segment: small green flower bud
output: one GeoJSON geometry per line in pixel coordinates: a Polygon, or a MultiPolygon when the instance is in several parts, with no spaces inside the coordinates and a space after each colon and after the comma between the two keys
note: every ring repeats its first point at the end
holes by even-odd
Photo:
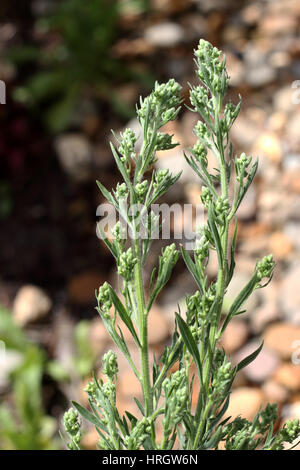
{"type": "Polygon", "coordinates": [[[176,248],[176,246],[174,243],[166,247],[162,250],[162,254],[163,262],[170,263],[174,265],[177,261],[179,256],[179,252],[176,248]]]}
{"type": "Polygon", "coordinates": [[[156,171],[155,176],[154,183],[153,185],[154,189],[157,189],[163,182],[168,180],[170,176],[169,171],[168,169],[160,169],[156,171]]]}
{"type": "Polygon", "coordinates": [[[228,214],[230,209],[229,200],[226,198],[224,198],[220,197],[217,201],[215,206],[215,210],[218,220],[221,224],[224,223],[225,220],[228,214]]]}
{"type": "Polygon", "coordinates": [[[74,408],[70,408],[67,412],[64,413],[64,426],[67,432],[71,435],[75,435],[80,429],[80,424],[78,416],[78,412],[74,408]]]}
{"type": "Polygon", "coordinates": [[[120,221],[118,221],[112,230],[112,234],[115,238],[116,243],[119,248],[123,247],[124,244],[126,239],[126,229],[120,221]]]}
{"type": "Polygon", "coordinates": [[[204,115],[209,121],[210,117],[210,112],[212,112],[212,106],[208,90],[202,86],[200,84],[199,86],[191,88],[190,96],[190,100],[193,107],[194,107],[195,111],[198,111],[202,116],[204,115]]]}
{"type": "Polygon", "coordinates": [[[199,140],[197,142],[192,149],[192,152],[196,159],[204,164],[204,165],[206,168],[208,164],[207,157],[207,149],[205,145],[199,140]]]}
{"type": "Polygon", "coordinates": [[[133,273],[134,267],[137,261],[137,259],[133,257],[132,248],[130,247],[127,251],[121,254],[118,261],[118,272],[124,279],[128,281],[132,279],[133,277],[133,273]]]}
{"type": "Polygon", "coordinates": [[[207,209],[213,198],[212,199],[212,195],[210,191],[206,186],[202,186],[201,200],[203,204],[207,209]]]}
{"type": "Polygon", "coordinates": [[[291,443],[298,437],[299,437],[300,431],[300,423],[299,419],[293,419],[295,420],[290,420],[286,422],[283,428],[280,432],[280,434],[284,441],[291,443]]]}
{"type": "Polygon", "coordinates": [[[159,133],[161,132],[157,133],[156,142],[156,150],[166,150],[171,149],[177,146],[179,144],[177,143],[172,143],[172,141],[173,135],[172,135],[165,133],[159,133]]]}
{"type": "Polygon", "coordinates": [[[118,371],[117,357],[116,353],[111,350],[110,350],[103,356],[102,360],[103,366],[103,370],[104,374],[108,376],[111,379],[115,377],[117,375],[118,371]]]}
{"type": "Polygon", "coordinates": [[[96,395],[96,391],[97,387],[95,383],[93,382],[89,382],[84,389],[84,390],[91,398],[95,399],[96,395]]]}
{"type": "Polygon", "coordinates": [[[275,264],[272,253],[271,255],[266,256],[257,264],[256,269],[257,276],[260,281],[263,278],[270,278],[273,272],[275,264]]]}
{"type": "Polygon", "coordinates": [[[207,145],[207,146],[211,145],[209,143],[210,134],[208,130],[207,125],[202,122],[203,121],[198,121],[194,129],[194,131],[197,137],[205,142],[207,145]]]}
{"type": "Polygon", "coordinates": [[[135,187],[135,191],[137,196],[138,202],[143,202],[144,200],[144,198],[147,192],[148,186],[148,181],[146,180],[142,181],[144,182],[138,183],[135,187]]]}
{"type": "Polygon", "coordinates": [[[110,318],[109,312],[112,306],[112,303],[110,293],[110,288],[109,284],[106,282],[101,286],[99,287],[98,296],[97,294],[97,299],[101,309],[106,314],[107,318],[110,318]]]}
{"type": "Polygon", "coordinates": [[[118,200],[124,198],[125,200],[128,196],[128,191],[127,187],[125,183],[119,184],[121,183],[118,183],[116,189],[115,193],[118,200]]]}
{"type": "Polygon", "coordinates": [[[243,152],[236,160],[236,165],[238,174],[237,177],[237,181],[241,182],[241,173],[243,173],[243,177],[246,177],[247,175],[246,169],[248,168],[252,160],[252,157],[250,156],[245,156],[247,155],[243,152]]]}
{"type": "Polygon", "coordinates": [[[135,156],[135,151],[134,149],[137,138],[136,137],[134,131],[129,128],[126,128],[124,132],[120,134],[122,140],[120,145],[118,149],[119,153],[120,153],[126,158],[124,159],[130,158],[134,158],[135,156]]]}
{"type": "Polygon", "coordinates": [[[136,425],[131,431],[129,436],[125,436],[124,441],[125,445],[128,450],[138,450],[141,446],[146,438],[151,434],[151,422],[150,418],[143,417],[136,425]]]}

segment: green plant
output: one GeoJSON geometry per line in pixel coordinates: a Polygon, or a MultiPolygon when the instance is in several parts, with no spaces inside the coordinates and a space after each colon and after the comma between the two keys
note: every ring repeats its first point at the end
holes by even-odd
{"type": "Polygon", "coordinates": [[[199,113],[203,120],[198,122],[195,129],[198,140],[187,160],[202,182],[202,202],[207,212],[207,222],[200,230],[192,256],[182,247],[182,256],[199,289],[193,295],[186,296],[186,314],[184,319],[180,312],[175,314],[175,329],[171,346],[166,347],[160,361],[154,358],[153,369],[150,374],[147,332],[147,324],[153,302],[168,280],[180,254],[173,243],[162,251],[157,268],[153,269],[150,285],[144,286],[142,270],[150,248],[152,231],[160,222],[151,210],[151,205],[177,181],[180,175],[172,176],[168,170],[153,170],[156,150],[164,150],[173,147],[172,136],[159,132],[160,128],[178,116],[180,102],[179,95],[180,87],[173,79],[165,84],[156,84],[152,94],[140,102],[137,113],[143,136],[143,143],[139,156],[135,152],[136,135],[129,128],[120,136],[118,151],[112,144],[112,151],[124,182],[110,193],[98,182],[99,187],[105,197],[126,220],[132,235],[128,248],[120,222],[115,226],[113,241],[102,233],[105,242],[116,260],[121,298],[107,282],[97,291],[98,311],[112,339],[127,359],[142,387],[143,403],[134,398],[142,417],[137,417],[128,412],[121,417],[116,406],[116,388],[118,369],[116,353],[109,351],[103,358],[103,371],[106,381],[94,379],[86,388],[90,406],[90,412],[77,403],[65,414],[65,428],[70,437],[69,449],[79,449],[81,432],[78,412],[96,427],[99,434],[99,448],[104,449],[173,449],[177,438],[181,449],[217,449],[222,440],[226,449],[282,449],[284,442],[292,443],[300,434],[299,420],[288,422],[277,434],[273,432],[277,417],[276,406],[270,405],[258,413],[253,422],[238,417],[231,421],[229,417],[224,418],[229,403],[232,384],[237,372],[253,361],[262,349],[262,345],[236,366],[232,365],[218,342],[232,318],[243,313],[243,305],[254,290],[264,287],[271,279],[274,267],[273,255],[268,255],[256,264],[252,277],[233,302],[225,318],[222,312],[224,297],[235,270],[235,247],[237,232],[236,212],[256,174],[257,162],[244,154],[235,158],[229,138],[229,131],[239,112],[241,104],[224,103],[229,79],[221,52],[202,39],[195,53],[198,77],[202,83],[198,87],[191,86],[190,98],[193,111],[199,113]],[[116,326],[117,315],[129,330],[140,352],[140,368],[132,359],[121,329],[116,326]],[[206,270],[211,250],[216,250],[219,265],[217,278],[209,283],[206,270]],[[208,168],[208,149],[216,155],[219,167],[212,174],[208,168]],[[193,410],[191,398],[195,381],[199,382],[197,405],[193,410]],[[129,208],[142,203],[138,216],[131,213],[126,205],[127,200],[129,208]],[[162,440],[157,439],[158,419],[162,415],[162,440]],[[147,236],[141,237],[141,221],[144,217],[147,236]],[[235,223],[234,236],[229,241],[229,228],[231,223],[235,223]],[[233,196],[229,194],[230,182],[234,178],[233,196]],[[175,373],[170,370],[176,361],[179,368],[175,373]],[[152,171],[150,182],[144,175],[152,171]]]}
{"type": "MultiPolygon", "coordinates": [[[[122,10],[122,3],[118,0],[94,0],[90,1],[74,0],[63,0],[55,3],[50,10],[38,19],[35,24],[36,36],[40,39],[31,44],[14,47],[8,54],[8,58],[17,64],[32,63],[37,69],[34,74],[29,76],[15,91],[15,98],[31,107],[37,112],[42,112],[42,117],[48,127],[54,132],[59,132],[65,129],[71,123],[74,116],[74,111],[82,98],[91,96],[106,101],[108,97],[119,111],[128,117],[128,111],[125,105],[120,102],[113,90],[112,83],[118,84],[120,80],[127,81],[138,76],[121,61],[113,57],[111,49],[117,37],[118,24],[122,10]]],[[[144,8],[142,0],[138,0],[127,4],[135,3],[137,7],[144,8]]]]}
{"type": "Polygon", "coordinates": [[[4,342],[7,353],[13,351],[19,355],[19,364],[15,366],[11,373],[10,382],[12,393],[12,407],[2,402],[0,405],[0,447],[3,449],[26,450],[42,450],[53,449],[58,445],[58,441],[53,438],[56,430],[56,424],[54,419],[45,413],[42,403],[42,378],[45,368],[45,353],[37,346],[32,344],[26,337],[24,333],[14,322],[10,313],[0,306],[0,339],[4,342]]]}

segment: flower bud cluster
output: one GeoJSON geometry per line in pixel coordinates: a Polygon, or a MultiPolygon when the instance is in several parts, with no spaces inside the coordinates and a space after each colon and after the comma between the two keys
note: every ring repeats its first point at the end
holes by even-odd
{"type": "Polygon", "coordinates": [[[226,390],[228,386],[232,380],[233,376],[233,370],[230,362],[226,362],[225,356],[222,365],[218,368],[214,377],[213,376],[212,385],[212,390],[213,388],[212,395],[213,395],[215,399],[222,398],[226,392],[226,390]]]}
{"type": "Polygon", "coordinates": [[[187,405],[188,393],[188,388],[185,370],[181,369],[172,374],[171,376],[165,379],[162,385],[165,395],[166,402],[167,412],[164,418],[163,423],[164,433],[168,435],[171,433],[173,427],[177,425],[181,421],[182,417],[187,405]]]}
{"type": "Polygon", "coordinates": [[[118,149],[119,153],[123,156],[122,162],[130,159],[135,159],[135,144],[137,140],[137,139],[133,130],[129,128],[126,128],[124,132],[120,134],[122,140],[118,149]]]}
{"type": "Polygon", "coordinates": [[[110,313],[109,313],[112,306],[112,303],[110,293],[110,288],[109,284],[106,282],[101,286],[99,288],[99,292],[98,290],[97,298],[99,305],[99,306],[104,313],[105,316],[108,320],[110,317],[110,313]]]}
{"type": "Polygon", "coordinates": [[[160,169],[156,171],[153,186],[154,190],[157,190],[163,183],[167,182],[170,178],[170,174],[169,169],[160,169]]]}
{"type": "Polygon", "coordinates": [[[251,164],[252,158],[251,156],[245,156],[247,155],[243,152],[236,160],[235,162],[237,174],[237,176],[236,178],[238,182],[242,182],[241,180],[247,176],[248,176],[248,172],[246,171],[250,164],[251,164]]]}
{"type": "Polygon", "coordinates": [[[221,51],[214,47],[208,42],[202,39],[201,39],[199,43],[198,48],[195,52],[198,67],[197,74],[201,81],[207,86],[211,89],[214,94],[219,94],[224,95],[227,89],[229,79],[226,70],[225,60],[221,60],[221,51]]]}
{"type": "Polygon", "coordinates": [[[230,208],[229,202],[228,198],[219,197],[215,205],[215,212],[217,217],[217,221],[221,224],[224,224],[229,212],[230,208]]]}
{"type": "Polygon", "coordinates": [[[214,112],[213,111],[213,108],[211,100],[208,89],[200,85],[196,87],[192,87],[190,93],[190,100],[192,105],[195,109],[195,111],[199,112],[205,119],[209,121],[210,119],[210,113],[214,112]]]}
{"type": "Polygon", "coordinates": [[[116,188],[115,193],[117,200],[122,199],[126,199],[128,196],[128,191],[127,187],[125,183],[119,184],[121,183],[118,183],[116,188]]]}
{"type": "Polygon", "coordinates": [[[177,109],[180,103],[179,92],[181,88],[179,84],[174,79],[170,79],[167,83],[158,84],[156,81],[154,91],[150,95],[143,100],[141,100],[140,107],[137,111],[138,117],[141,120],[145,120],[147,116],[153,119],[154,117],[159,119],[159,127],[176,118],[179,110],[177,109]]]}
{"type": "Polygon", "coordinates": [[[108,378],[112,379],[116,376],[118,372],[118,368],[117,357],[116,353],[111,350],[109,350],[103,357],[102,359],[103,369],[104,374],[107,375],[108,378]]]}
{"type": "Polygon", "coordinates": [[[143,417],[136,425],[132,430],[128,436],[125,436],[124,441],[127,450],[138,450],[141,446],[146,438],[150,435],[151,431],[151,422],[150,418],[143,417]]]}
{"type": "Polygon", "coordinates": [[[192,152],[196,159],[200,162],[201,162],[206,168],[208,164],[207,157],[207,147],[199,140],[198,140],[192,149],[192,152]]]}
{"type": "Polygon", "coordinates": [[[64,418],[63,418],[65,430],[69,435],[71,439],[71,441],[69,445],[69,450],[74,450],[78,449],[80,442],[81,438],[80,423],[77,410],[73,409],[75,408],[71,408],[66,412],[64,414],[64,418]]]}
{"type": "Polygon", "coordinates": [[[170,263],[171,265],[175,265],[178,259],[179,255],[179,251],[176,249],[176,245],[174,243],[166,247],[162,250],[162,259],[163,263],[170,263]]]}
{"type": "Polygon", "coordinates": [[[202,186],[201,199],[202,202],[204,206],[208,209],[209,206],[213,199],[212,193],[211,192],[209,188],[205,186],[202,186]]]}
{"type": "Polygon", "coordinates": [[[135,192],[137,197],[138,202],[144,202],[145,195],[146,195],[148,187],[148,182],[149,181],[145,180],[140,183],[136,184],[135,188],[135,192]]]}
{"type": "Polygon", "coordinates": [[[210,141],[210,133],[206,124],[199,120],[194,128],[194,132],[197,137],[203,141],[208,148],[211,146],[210,141]]]}
{"type": "Polygon", "coordinates": [[[132,249],[130,246],[127,251],[121,254],[118,260],[118,274],[119,274],[125,279],[123,280],[130,281],[133,277],[133,271],[136,264],[137,260],[133,255],[132,249]]]}
{"type": "Polygon", "coordinates": [[[261,261],[257,263],[256,269],[256,273],[259,280],[263,279],[264,278],[270,278],[273,272],[275,264],[272,253],[269,255],[265,256],[261,261]]]}
{"type": "Polygon", "coordinates": [[[290,420],[286,422],[284,426],[280,432],[280,435],[283,440],[289,443],[293,443],[294,440],[298,437],[299,437],[300,431],[300,423],[299,419],[293,419],[295,420],[290,420]]]}
{"type": "Polygon", "coordinates": [[[172,141],[173,135],[168,134],[166,133],[162,133],[158,132],[157,134],[156,141],[156,150],[168,150],[173,148],[180,144],[177,143],[172,143],[172,141]]]}

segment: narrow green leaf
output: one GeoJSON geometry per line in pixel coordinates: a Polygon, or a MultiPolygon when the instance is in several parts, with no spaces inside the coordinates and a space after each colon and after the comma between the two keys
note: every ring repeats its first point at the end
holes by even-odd
{"type": "Polygon", "coordinates": [[[102,239],[116,260],[118,258],[118,254],[117,250],[115,246],[108,238],[105,233],[100,226],[100,224],[97,224],[97,232],[98,238],[102,239]]]}
{"type": "Polygon", "coordinates": [[[182,246],[181,245],[181,250],[183,259],[188,269],[192,275],[195,281],[201,292],[202,292],[202,288],[201,281],[199,278],[195,263],[192,260],[186,249],[182,246]]]}
{"type": "Polygon", "coordinates": [[[235,265],[235,258],[234,260],[236,243],[237,233],[237,227],[238,227],[237,223],[237,219],[235,219],[235,228],[234,233],[231,244],[231,256],[230,265],[227,282],[227,286],[228,286],[233,276],[235,265]]]}
{"type": "Polygon", "coordinates": [[[100,190],[102,194],[105,198],[106,199],[115,206],[115,204],[116,204],[114,199],[110,192],[97,180],[96,179],[96,183],[100,190]]]}
{"type": "Polygon", "coordinates": [[[217,253],[219,266],[223,266],[223,252],[220,238],[215,221],[215,217],[211,203],[208,210],[208,224],[214,240],[215,246],[217,253]]]}
{"type": "Polygon", "coordinates": [[[110,288],[110,294],[112,302],[120,316],[122,320],[125,324],[129,330],[138,346],[141,347],[141,344],[138,337],[131,319],[127,311],[111,286],[109,286],[110,288]]]}
{"type": "Polygon", "coordinates": [[[134,396],[134,400],[139,409],[143,416],[145,416],[145,413],[142,405],[139,400],[135,397],[134,396]]]}
{"type": "Polygon", "coordinates": [[[256,350],[241,361],[239,363],[237,366],[237,371],[239,371],[246,367],[246,366],[254,361],[262,349],[263,347],[264,342],[262,342],[262,344],[256,350]]]}
{"type": "Polygon", "coordinates": [[[130,186],[130,180],[125,167],[121,161],[119,156],[112,142],[110,142],[110,146],[115,160],[118,168],[122,176],[128,187],[130,186]]]}
{"type": "Polygon", "coordinates": [[[73,406],[75,407],[82,417],[88,421],[89,422],[95,425],[100,427],[101,422],[99,418],[95,417],[93,414],[76,402],[74,401],[72,401],[73,406]]]}
{"type": "Polygon", "coordinates": [[[200,356],[197,346],[197,345],[192,335],[188,326],[181,316],[179,316],[176,312],[175,314],[176,318],[180,332],[183,338],[183,340],[186,346],[193,358],[197,367],[202,383],[202,374],[200,356]]]}
{"type": "Polygon", "coordinates": [[[255,272],[252,277],[245,287],[242,290],[233,303],[229,311],[229,316],[231,317],[235,316],[238,311],[239,311],[241,306],[242,306],[252,293],[257,285],[257,276],[255,272]]]}

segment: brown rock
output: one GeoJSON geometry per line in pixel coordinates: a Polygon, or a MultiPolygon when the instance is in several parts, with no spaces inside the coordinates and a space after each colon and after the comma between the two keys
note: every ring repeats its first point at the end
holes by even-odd
{"type": "Polygon", "coordinates": [[[279,383],[278,384],[275,380],[271,379],[262,385],[262,390],[268,402],[274,403],[272,402],[278,403],[284,403],[288,398],[289,394],[286,388],[279,383]]]}
{"type": "Polygon", "coordinates": [[[283,259],[287,256],[292,253],[293,249],[293,245],[289,237],[285,234],[281,232],[276,232],[271,235],[269,242],[269,246],[270,252],[272,252],[276,260],[277,259],[283,259]]]}
{"type": "Polygon", "coordinates": [[[152,0],[152,7],[156,10],[161,12],[164,14],[177,13],[181,11],[186,10],[190,5],[191,1],[189,0],[152,0]]]}
{"type": "Polygon", "coordinates": [[[250,186],[241,204],[237,213],[237,216],[239,220],[246,220],[250,219],[255,216],[257,208],[256,205],[256,190],[254,186],[250,186]]]}
{"type": "Polygon", "coordinates": [[[264,132],[259,138],[255,147],[258,153],[265,155],[268,158],[275,163],[280,163],[282,159],[282,150],[281,146],[280,141],[277,136],[273,133],[269,132],[264,132]]]}
{"type": "Polygon", "coordinates": [[[243,64],[241,60],[240,60],[234,55],[229,52],[230,53],[226,53],[226,58],[227,68],[230,79],[230,85],[233,86],[237,86],[241,84],[244,79],[245,72],[243,64]]]}
{"type": "Polygon", "coordinates": [[[283,177],[283,182],[286,188],[290,191],[292,191],[298,194],[300,193],[300,174],[299,170],[297,171],[294,170],[290,171],[286,171],[283,177]]]}
{"type": "Polygon", "coordinates": [[[263,393],[259,388],[242,387],[237,389],[233,390],[229,406],[225,414],[224,418],[231,416],[233,419],[240,415],[240,416],[249,420],[252,420],[261,407],[265,404],[265,398],[263,393]]]}
{"type": "Polygon", "coordinates": [[[232,320],[228,325],[221,339],[221,343],[227,353],[230,354],[234,352],[243,346],[247,339],[249,334],[247,323],[241,320],[232,320]]]}
{"type": "Polygon", "coordinates": [[[161,342],[165,340],[169,335],[168,321],[163,311],[158,308],[159,307],[153,306],[149,314],[148,321],[148,340],[150,345],[156,344],[161,342]]]}
{"type": "Polygon", "coordinates": [[[135,402],[132,397],[129,399],[125,399],[118,394],[117,393],[116,405],[119,412],[121,416],[125,414],[126,410],[138,418],[142,418],[141,413],[135,402]]]}
{"type": "Polygon", "coordinates": [[[277,111],[270,116],[268,122],[268,127],[271,131],[278,132],[282,132],[285,126],[287,118],[285,113],[278,111],[277,111]]]}
{"type": "Polygon", "coordinates": [[[68,291],[71,301],[78,304],[82,305],[87,304],[94,302],[96,303],[95,296],[95,290],[99,288],[105,281],[103,275],[95,271],[86,271],[76,275],[72,277],[68,285],[68,291]]]}
{"type": "Polygon", "coordinates": [[[27,325],[27,324],[41,319],[45,317],[50,312],[52,305],[52,301],[43,290],[35,286],[31,285],[26,285],[28,286],[24,286],[18,291],[14,301],[13,308],[13,315],[16,323],[22,326],[27,325]]]}
{"type": "Polygon", "coordinates": [[[267,234],[270,230],[270,226],[264,223],[258,222],[253,223],[241,224],[240,229],[238,233],[239,234],[239,238],[253,238],[263,236],[267,234]]]}
{"type": "Polygon", "coordinates": [[[274,380],[278,383],[285,386],[285,387],[293,392],[296,392],[300,390],[300,365],[296,365],[288,363],[284,363],[277,370],[274,375],[274,380]]]}
{"type": "MultiPolygon", "coordinates": [[[[300,272],[300,268],[297,263],[289,269],[289,270],[285,275],[281,285],[279,299],[280,305],[288,320],[295,323],[299,324],[300,320],[300,293],[299,284],[300,272]]],[[[299,327],[295,334],[299,336],[295,339],[300,339],[299,327]]]]}
{"type": "Polygon", "coordinates": [[[242,17],[244,21],[251,25],[255,25],[260,19],[262,14],[262,5],[258,3],[254,3],[256,4],[251,4],[246,6],[241,12],[242,17]]]}
{"type": "Polygon", "coordinates": [[[279,320],[281,316],[277,303],[273,301],[267,301],[257,308],[250,317],[251,329],[253,333],[258,334],[262,332],[265,326],[269,323],[279,320]]]}
{"type": "Polygon", "coordinates": [[[92,148],[90,143],[84,135],[72,133],[70,134],[64,134],[57,137],[54,143],[60,164],[64,171],[76,181],[83,181],[89,178],[92,159],[92,148]]]}
{"type": "Polygon", "coordinates": [[[281,358],[286,359],[290,359],[292,354],[294,350],[293,345],[296,341],[300,339],[300,327],[292,324],[284,323],[278,323],[268,327],[265,333],[265,345],[270,349],[276,352],[281,358]]]}
{"type": "Polygon", "coordinates": [[[103,321],[99,318],[95,318],[91,323],[90,325],[89,336],[90,344],[92,348],[96,353],[96,354],[100,354],[103,353],[105,348],[106,348],[107,344],[110,340],[110,337],[104,325],[103,321]]]}
{"type": "Polygon", "coordinates": [[[137,397],[139,399],[143,398],[142,397],[142,389],[141,385],[139,381],[131,369],[129,369],[122,373],[121,372],[118,382],[118,390],[124,399],[133,399],[133,397],[137,397]]]}
{"type": "Polygon", "coordinates": [[[288,34],[292,34],[296,30],[297,26],[297,19],[290,15],[285,14],[281,12],[281,14],[271,14],[265,15],[262,19],[259,24],[259,29],[260,33],[264,36],[272,36],[276,37],[282,35],[288,34]]]}
{"type": "Polygon", "coordinates": [[[100,437],[98,433],[95,428],[93,428],[85,434],[83,436],[81,442],[82,447],[87,450],[95,450],[97,447],[98,442],[100,437]]]}

